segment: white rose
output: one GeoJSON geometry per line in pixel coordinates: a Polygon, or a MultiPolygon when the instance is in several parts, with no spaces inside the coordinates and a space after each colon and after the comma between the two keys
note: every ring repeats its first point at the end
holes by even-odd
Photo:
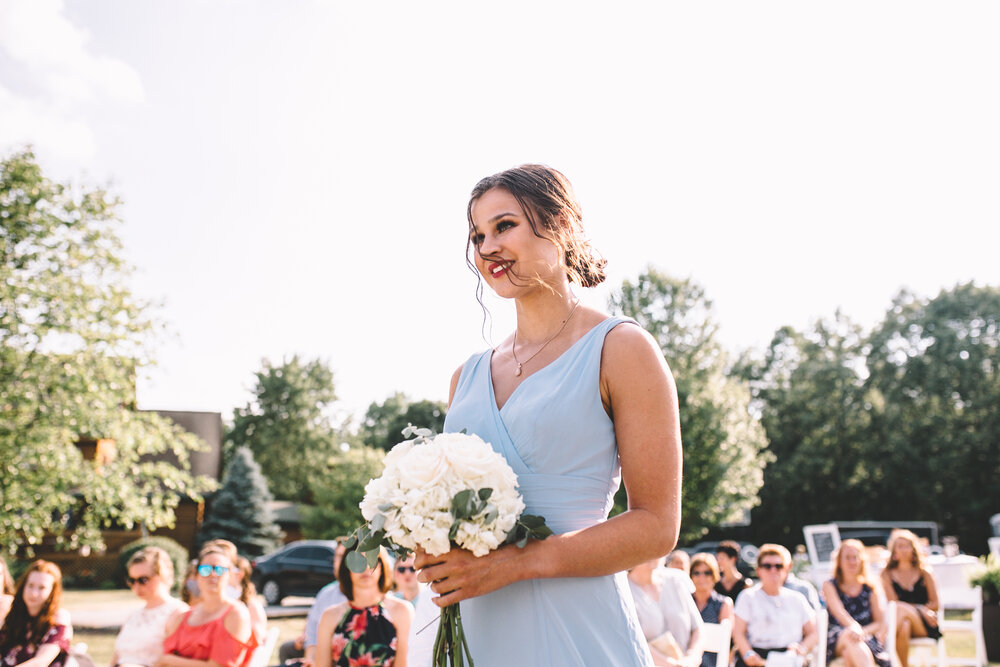
{"type": "Polygon", "coordinates": [[[411,447],[407,453],[399,460],[400,478],[400,487],[409,490],[423,490],[440,482],[448,472],[448,464],[439,447],[435,447],[433,443],[411,447]]]}

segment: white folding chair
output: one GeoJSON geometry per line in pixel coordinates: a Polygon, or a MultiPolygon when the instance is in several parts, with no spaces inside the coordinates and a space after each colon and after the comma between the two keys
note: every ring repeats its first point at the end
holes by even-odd
{"type": "Polygon", "coordinates": [[[826,667],[826,654],[828,627],[829,620],[827,611],[824,607],[816,612],[817,642],[814,648],[810,663],[814,667],[826,667]]]}
{"type": "Polygon", "coordinates": [[[732,631],[732,619],[726,619],[718,623],[703,623],[701,630],[701,643],[703,652],[713,652],[717,653],[716,667],[728,667],[729,663],[732,631]]]}
{"type": "Polygon", "coordinates": [[[278,627],[272,627],[268,629],[262,644],[256,648],[250,661],[246,667],[266,667],[269,663],[272,654],[276,646],[280,630],[278,627]]]}

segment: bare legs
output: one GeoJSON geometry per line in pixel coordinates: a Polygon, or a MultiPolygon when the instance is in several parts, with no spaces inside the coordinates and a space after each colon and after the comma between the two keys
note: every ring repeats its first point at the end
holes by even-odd
{"type": "Polygon", "coordinates": [[[896,651],[901,663],[904,667],[908,665],[909,642],[912,637],[927,637],[927,632],[916,608],[909,604],[900,602],[897,607],[896,651]]]}
{"type": "Polygon", "coordinates": [[[871,651],[863,639],[860,639],[845,631],[840,634],[837,640],[835,651],[835,655],[843,658],[848,667],[874,667],[875,661],[871,651]]]}

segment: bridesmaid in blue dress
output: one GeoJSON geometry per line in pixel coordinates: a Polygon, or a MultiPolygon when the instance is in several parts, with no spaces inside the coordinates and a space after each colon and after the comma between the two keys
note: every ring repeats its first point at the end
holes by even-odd
{"type": "Polygon", "coordinates": [[[624,570],[667,553],[675,546],[679,527],[681,451],[676,389],[656,342],[631,319],[611,316],[579,304],[570,282],[591,288],[604,280],[603,264],[583,236],[580,207],[565,176],[551,168],[527,164],[482,180],[474,189],[468,207],[470,236],[468,262],[499,296],[515,300],[517,329],[494,349],[472,355],[453,375],[445,431],[476,433],[504,456],[517,475],[528,513],[544,516],[556,535],[521,548],[507,546],[478,559],[457,548],[440,557],[419,553],[416,563],[442,606],[461,601],[462,618],[476,667],[532,667],[653,664],[639,625],[624,570]],[[629,495],[629,510],[608,520],[614,494],[623,479],[629,495]]]}

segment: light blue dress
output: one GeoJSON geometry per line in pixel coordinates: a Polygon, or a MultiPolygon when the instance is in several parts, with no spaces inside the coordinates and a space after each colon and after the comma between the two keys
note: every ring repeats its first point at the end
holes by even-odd
{"type": "MultiPolygon", "coordinates": [[[[444,426],[446,432],[465,430],[481,437],[506,458],[516,474],[528,514],[542,515],[556,534],[577,530],[605,521],[621,479],[614,427],[602,404],[599,383],[601,354],[606,334],[616,326],[631,319],[616,317],[602,321],[548,366],[525,378],[499,411],[497,407],[491,375],[491,350],[472,356],[463,367],[444,426]]],[[[641,631],[625,572],[602,577],[544,579],[519,582],[489,594],[461,602],[462,621],[476,667],[569,667],[653,665],[641,631]]]]}

